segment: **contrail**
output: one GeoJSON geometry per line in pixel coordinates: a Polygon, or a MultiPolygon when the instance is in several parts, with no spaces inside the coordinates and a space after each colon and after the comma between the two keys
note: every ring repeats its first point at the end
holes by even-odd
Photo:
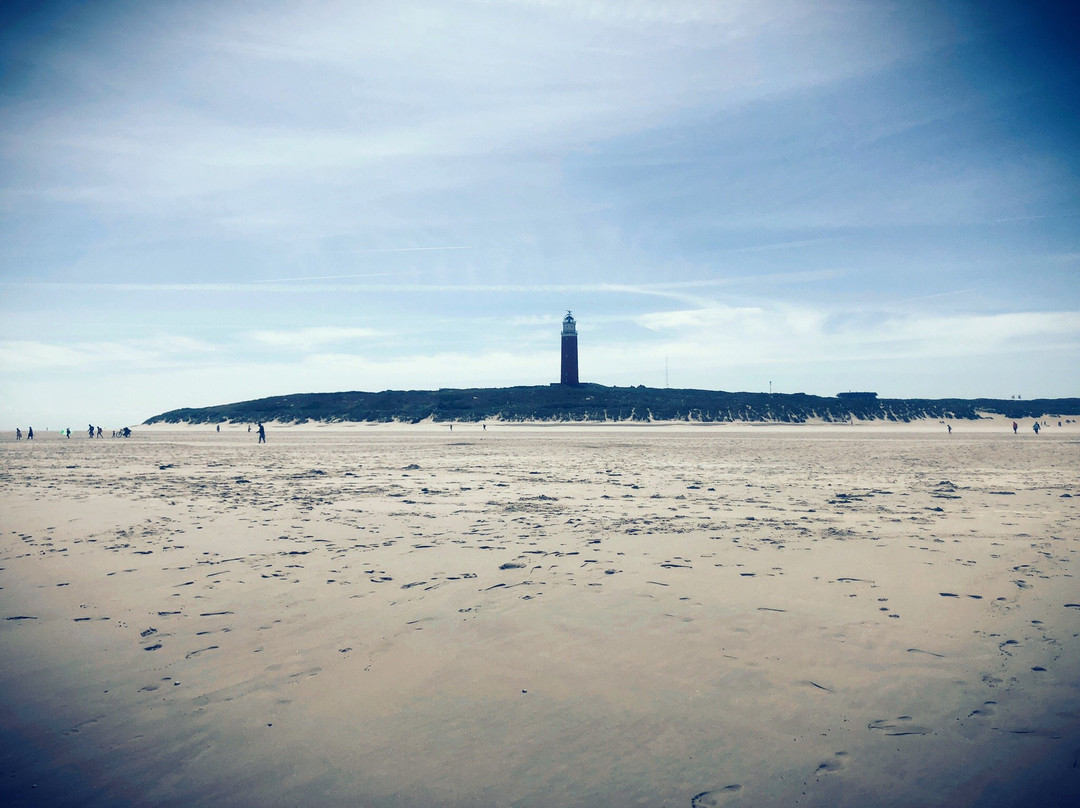
{"type": "Polygon", "coordinates": [[[1044,214],[1038,214],[994,219],[995,222],[1011,222],[1028,221],[1052,218],[1064,218],[1080,216],[1080,211],[1067,211],[1067,212],[1044,214]]]}
{"type": "Polygon", "coordinates": [[[969,293],[977,291],[975,288],[970,289],[949,291],[922,296],[906,298],[895,301],[897,303],[901,303],[914,302],[969,293]]]}
{"type": "Polygon", "coordinates": [[[464,246],[446,246],[424,247],[413,247],[391,248],[367,249],[355,250],[354,253],[388,253],[397,252],[420,251],[460,250],[471,249],[471,246],[466,245],[464,246]]]}
{"type": "MultiPolygon", "coordinates": [[[[395,273],[367,273],[365,274],[354,274],[327,276],[313,276],[292,278],[270,279],[265,279],[253,281],[250,283],[276,283],[305,281],[326,280],[386,277],[395,275],[395,273]]],[[[403,273],[396,273],[399,275],[403,273]]]]}

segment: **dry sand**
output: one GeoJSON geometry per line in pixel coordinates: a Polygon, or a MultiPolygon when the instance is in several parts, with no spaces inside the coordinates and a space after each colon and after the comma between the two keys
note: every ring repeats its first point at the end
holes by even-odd
{"type": "Polygon", "coordinates": [[[460,426],[270,428],[263,447],[243,428],[138,429],[130,440],[60,439],[54,432],[0,444],[0,795],[5,805],[697,806],[1053,805],[1080,791],[1080,587],[1073,576],[1080,547],[1080,423],[1015,435],[997,419],[977,424],[887,426],[460,426]]]}

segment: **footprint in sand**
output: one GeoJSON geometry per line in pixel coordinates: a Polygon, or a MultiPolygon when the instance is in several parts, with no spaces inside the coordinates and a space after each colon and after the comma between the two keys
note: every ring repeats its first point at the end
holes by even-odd
{"type": "Polygon", "coordinates": [[[841,751],[835,753],[834,757],[821,762],[817,768],[815,774],[819,776],[823,774],[838,772],[847,766],[847,752],[841,751]]]}
{"type": "Polygon", "coordinates": [[[84,729],[98,724],[99,720],[98,718],[92,718],[66,730],[61,733],[64,736],[68,736],[80,733],[84,729]]]}
{"type": "Polygon", "coordinates": [[[995,713],[994,707],[997,703],[994,701],[985,701],[981,707],[974,710],[970,713],[968,717],[986,717],[993,716],[995,713]]]}
{"type": "Polygon", "coordinates": [[[1016,646],[1020,643],[1016,640],[1009,639],[999,643],[999,650],[1004,654],[1011,657],[1012,651],[1012,646],[1016,646]]]}
{"type": "Polygon", "coordinates": [[[909,716],[901,716],[893,720],[883,719],[878,719],[873,721],[868,724],[868,728],[874,730],[884,730],[886,735],[892,736],[925,735],[930,733],[930,729],[924,726],[908,723],[913,719],[909,716]]]}
{"type": "Polygon", "coordinates": [[[691,800],[691,804],[692,808],[718,808],[721,806],[743,788],[740,784],[730,784],[720,789],[705,791],[693,796],[691,800]]]}

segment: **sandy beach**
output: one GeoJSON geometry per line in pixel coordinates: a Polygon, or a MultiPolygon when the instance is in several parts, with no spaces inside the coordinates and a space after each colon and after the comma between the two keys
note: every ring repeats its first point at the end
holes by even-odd
{"type": "Polygon", "coordinates": [[[32,443],[6,434],[0,444],[0,793],[5,805],[202,806],[981,806],[1054,805],[1080,790],[1080,586],[1074,576],[1080,549],[1080,424],[1051,422],[1040,435],[993,418],[979,423],[887,425],[465,425],[270,427],[265,446],[245,426],[140,428],[126,441],[40,431],[32,443]]]}

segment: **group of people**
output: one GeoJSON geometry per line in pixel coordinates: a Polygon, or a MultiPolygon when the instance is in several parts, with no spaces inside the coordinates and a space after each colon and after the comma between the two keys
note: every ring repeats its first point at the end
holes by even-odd
{"type": "MultiPolygon", "coordinates": [[[[99,426],[88,425],[88,438],[104,438],[103,428],[99,426]]],[[[112,438],[122,437],[126,438],[130,437],[132,433],[130,427],[125,427],[120,430],[112,430],[112,438]]],[[[34,440],[34,431],[32,427],[28,427],[26,434],[26,440],[34,440]]],[[[60,434],[66,438],[70,439],[71,435],[70,428],[60,430],[60,434]]],[[[23,440],[23,433],[21,429],[17,427],[15,436],[17,440],[23,440]]]]}
{"type": "MultiPolygon", "coordinates": [[[[1032,424],[1032,429],[1035,434],[1038,435],[1043,425],[1037,420],[1032,424]]],[[[1019,426],[1017,422],[1013,421],[1012,426],[1014,434],[1017,434],[1019,426]]],[[[1062,426],[1062,423],[1059,419],[1058,426],[1062,426]]]]}
{"type": "MultiPolygon", "coordinates": [[[[88,427],[88,438],[104,438],[103,427],[90,424],[88,427]]],[[[114,438],[120,437],[127,438],[131,436],[131,430],[128,426],[120,430],[112,430],[111,435],[114,438]]],[[[69,437],[70,435],[70,430],[67,430],[69,437]]]]}

